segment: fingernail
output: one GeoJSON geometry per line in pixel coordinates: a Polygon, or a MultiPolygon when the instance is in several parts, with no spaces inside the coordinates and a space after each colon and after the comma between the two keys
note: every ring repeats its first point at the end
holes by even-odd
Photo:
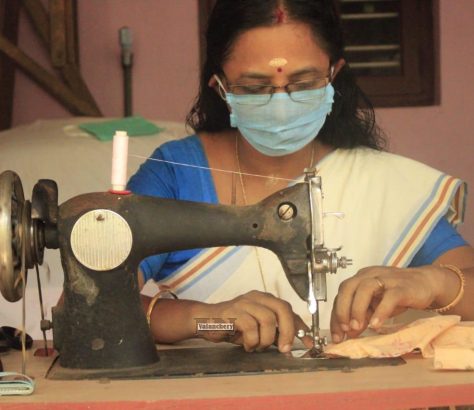
{"type": "Polygon", "coordinates": [[[373,328],[377,328],[380,323],[380,319],[375,317],[376,318],[372,318],[370,322],[370,327],[373,328]]]}
{"type": "Polygon", "coordinates": [[[334,343],[338,343],[341,342],[341,337],[337,334],[332,334],[332,340],[334,343]]]}
{"type": "Polygon", "coordinates": [[[350,322],[350,327],[354,330],[358,330],[360,329],[360,325],[358,321],[354,319],[353,318],[350,322]]]}
{"type": "Polygon", "coordinates": [[[290,351],[291,349],[291,345],[287,344],[285,345],[280,348],[280,352],[285,353],[290,351]]]}
{"type": "Polygon", "coordinates": [[[340,326],[341,328],[344,332],[348,332],[350,330],[349,326],[345,324],[341,324],[340,326]]]}

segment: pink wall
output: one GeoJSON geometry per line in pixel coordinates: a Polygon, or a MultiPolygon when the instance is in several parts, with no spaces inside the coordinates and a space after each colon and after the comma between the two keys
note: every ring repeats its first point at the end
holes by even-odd
{"type": "MultiPolygon", "coordinates": [[[[134,75],[134,112],[150,118],[182,121],[192,102],[198,81],[198,47],[197,2],[188,0],[100,0],[102,1],[79,1],[80,37],[82,72],[99,105],[106,116],[120,116],[122,112],[122,86],[118,39],[118,29],[126,24],[133,30],[135,58],[134,75]]],[[[474,37],[474,0],[440,0],[440,41],[441,105],[432,107],[381,109],[377,111],[379,121],[390,137],[390,150],[427,163],[448,173],[465,179],[472,187],[474,183],[473,161],[474,143],[471,137],[474,123],[470,108],[474,106],[474,55],[471,42],[474,37]]],[[[14,124],[18,125],[40,118],[54,118],[68,115],[60,106],[19,73],[14,108],[14,124]]],[[[465,237],[474,245],[474,200],[470,200],[466,215],[467,221],[461,230],[465,237]]],[[[32,40],[30,31],[24,23],[21,33],[21,42],[35,56],[41,51],[32,40]]]]}
{"type": "MultiPolygon", "coordinates": [[[[122,26],[127,26],[132,30],[134,55],[133,78],[133,112],[146,117],[182,121],[192,104],[199,74],[198,27],[197,0],[110,0],[78,1],[81,70],[84,78],[105,116],[121,116],[123,112],[123,94],[118,31],[122,26]]],[[[18,73],[15,93],[14,114],[14,125],[30,122],[38,118],[57,118],[69,115],[62,106],[46,94],[21,73],[18,73]]],[[[33,58],[45,61],[43,49],[34,37],[24,15],[20,31],[20,44],[33,58]]]]}

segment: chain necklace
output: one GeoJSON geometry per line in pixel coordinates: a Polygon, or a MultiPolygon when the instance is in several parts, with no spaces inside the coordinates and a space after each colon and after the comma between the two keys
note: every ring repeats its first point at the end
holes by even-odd
{"type": "MultiPolygon", "coordinates": [[[[245,186],[241,169],[240,158],[239,153],[238,136],[236,133],[235,142],[235,156],[237,167],[240,183],[244,205],[248,204],[245,186]]],[[[261,260],[259,254],[257,247],[253,247],[255,251],[256,257],[258,263],[259,271],[263,286],[264,291],[267,292],[266,284],[264,278],[261,260]]],[[[311,147],[311,151],[309,167],[310,169],[313,165],[314,159],[314,148],[315,144],[313,139],[311,147]]],[[[234,194],[235,192],[234,188],[233,190],[234,194]]],[[[235,198],[232,199],[235,201],[235,198]]]]}

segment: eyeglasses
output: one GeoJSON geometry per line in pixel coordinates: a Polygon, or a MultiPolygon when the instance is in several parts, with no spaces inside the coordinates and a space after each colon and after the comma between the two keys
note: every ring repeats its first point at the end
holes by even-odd
{"type": "MultiPolygon", "coordinates": [[[[313,101],[317,99],[323,100],[325,96],[325,89],[331,80],[333,70],[331,66],[331,71],[328,76],[315,78],[289,83],[283,86],[279,86],[260,84],[228,84],[228,88],[231,93],[236,96],[253,96],[253,98],[239,98],[236,103],[244,105],[263,105],[268,104],[277,90],[282,89],[286,92],[293,101],[298,102],[313,101]],[[318,93],[307,93],[313,90],[322,90],[318,93]]],[[[219,95],[225,100],[226,89],[217,75],[214,75],[215,78],[219,85],[219,95]]]]}

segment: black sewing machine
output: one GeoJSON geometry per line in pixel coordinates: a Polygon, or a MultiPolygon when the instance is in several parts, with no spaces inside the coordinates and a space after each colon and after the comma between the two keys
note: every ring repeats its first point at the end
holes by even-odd
{"type": "Polygon", "coordinates": [[[78,196],[58,206],[58,188],[53,180],[40,180],[34,187],[31,201],[25,200],[20,179],[12,170],[0,173],[0,288],[4,297],[12,303],[23,296],[22,274],[42,262],[45,248],[60,250],[64,276],[64,301],[53,309],[51,322],[42,322],[42,329],[52,327],[54,346],[60,353],[59,364],[64,369],[90,376],[119,377],[153,375],[159,367],[159,358],[140,301],[137,277],[137,268],[141,260],[150,255],[176,250],[231,245],[253,245],[267,248],[278,255],[290,283],[301,298],[307,300],[313,317],[313,335],[316,353],[322,353],[324,341],[319,335],[317,302],[326,299],[326,273],[335,273],[338,267],[345,267],[348,261],[337,257],[336,252],[325,248],[322,235],[322,198],[320,177],[309,169],[303,182],[277,192],[256,205],[242,207],[205,204],[110,192],[90,193],[78,196]]]}

